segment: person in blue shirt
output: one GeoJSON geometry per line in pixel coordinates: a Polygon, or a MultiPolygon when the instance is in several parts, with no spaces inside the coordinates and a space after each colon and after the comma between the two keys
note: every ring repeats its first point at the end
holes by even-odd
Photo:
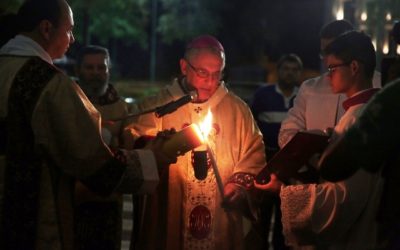
{"type": "Polygon", "coordinates": [[[267,161],[279,150],[278,141],[278,136],[281,122],[286,116],[288,111],[293,105],[293,100],[298,90],[297,86],[301,83],[301,77],[303,65],[301,60],[296,54],[288,54],[281,57],[277,64],[278,76],[278,81],[274,84],[262,86],[255,93],[251,107],[254,117],[263,135],[266,148],[267,161]]]}
{"type": "MultiPolygon", "coordinates": [[[[267,162],[268,162],[279,149],[278,140],[278,136],[282,121],[286,118],[288,110],[293,106],[293,101],[297,93],[301,80],[301,76],[303,67],[302,60],[296,54],[286,54],[281,57],[277,64],[278,76],[278,80],[275,84],[271,84],[260,87],[255,93],[251,107],[254,117],[262,133],[266,151],[267,162]]],[[[268,241],[269,227],[274,206],[275,208],[275,220],[272,244],[273,243],[274,249],[285,249],[284,240],[282,234],[282,226],[280,220],[279,198],[274,197],[264,197],[260,205],[260,227],[259,232],[262,243],[263,249],[268,249],[268,241]]]]}

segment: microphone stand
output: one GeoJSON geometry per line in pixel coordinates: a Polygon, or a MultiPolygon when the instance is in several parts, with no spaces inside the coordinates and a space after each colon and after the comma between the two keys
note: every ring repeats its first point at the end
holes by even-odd
{"type": "Polygon", "coordinates": [[[178,99],[174,101],[172,101],[164,105],[158,106],[158,107],[143,111],[135,113],[132,113],[120,118],[113,119],[110,121],[118,121],[133,117],[134,117],[150,113],[155,112],[156,117],[159,118],[165,115],[173,112],[182,106],[197,98],[197,94],[196,92],[192,92],[191,94],[185,95],[178,99]]]}

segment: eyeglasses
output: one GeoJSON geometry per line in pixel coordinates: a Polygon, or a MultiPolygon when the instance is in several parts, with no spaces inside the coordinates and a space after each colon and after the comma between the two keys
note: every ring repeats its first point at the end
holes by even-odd
{"type": "Polygon", "coordinates": [[[203,78],[209,78],[210,76],[214,79],[218,79],[219,80],[223,77],[223,73],[222,71],[218,71],[213,73],[211,73],[206,70],[194,67],[187,59],[186,61],[187,63],[192,69],[196,74],[198,77],[203,78]]]}
{"type": "Polygon", "coordinates": [[[343,63],[339,64],[336,64],[330,65],[327,67],[328,73],[329,74],[331,75],[335,70],[339,67],[349,66],[351,64],[349,63],[343,63]]]}

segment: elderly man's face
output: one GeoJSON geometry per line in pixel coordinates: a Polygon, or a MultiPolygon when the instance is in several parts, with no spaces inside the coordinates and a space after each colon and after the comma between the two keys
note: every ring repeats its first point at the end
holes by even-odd
{"type": "Polygon", "coordinates": [[[223,62],[222,55],[216,55],[216,54],[206,50],[203,50],[187,59],[181,59],[180,63],[182,72],[186,77],[187,82],[189,86],[187,87],[197,90],[198,96],[198,101],[203,102],[209,99],[215,92],[219,86],[222,75],[223,66],[223,62]]]}
{"type": "Polygon", "coordinates": [[[77,74],[79,78],[79,82],[86,94],[92,96],[101,96],[105,91],[109,81],[109,68],[108,61],[106,55],[101,53],[95,54],[88,54],[83,57],[82,62],[78,69],[77,74]]]}

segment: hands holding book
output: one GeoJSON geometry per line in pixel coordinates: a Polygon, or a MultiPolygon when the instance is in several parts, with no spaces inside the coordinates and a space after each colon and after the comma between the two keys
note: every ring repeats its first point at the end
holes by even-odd
{"type": "Polygon", "coordinates": [[[279,195],[280,190],[282,186],[284,183],[278,179],[278,177],[274,174],[272,173],[270,176],[270,181],[266,184],[260,184],[256,182],[258,181],[254,181],[254,187],[261,190],[265,191],[274,195],[279,195]]]}
{"type": "MultiPolygon", "coordinates": [[[[312,131],[300,131],[277,153],[274,156],[260,172],[255,178],[254,185],[256,188],[270,192],[279,194],[279,190],[283,184],[288,184],[292,183],[292,180],[299,180],[308,183],[313,181],[303,181],[304,177],[301,172],[304,167],[314,161],[316,163],[318,162],[319,156],[328,144],[330,136],[332,130],[326,132],[321,130],[316,131],[312,131]]],[[[316,178],[313,176],[311,179],[315,182],[316,178]]]]}

